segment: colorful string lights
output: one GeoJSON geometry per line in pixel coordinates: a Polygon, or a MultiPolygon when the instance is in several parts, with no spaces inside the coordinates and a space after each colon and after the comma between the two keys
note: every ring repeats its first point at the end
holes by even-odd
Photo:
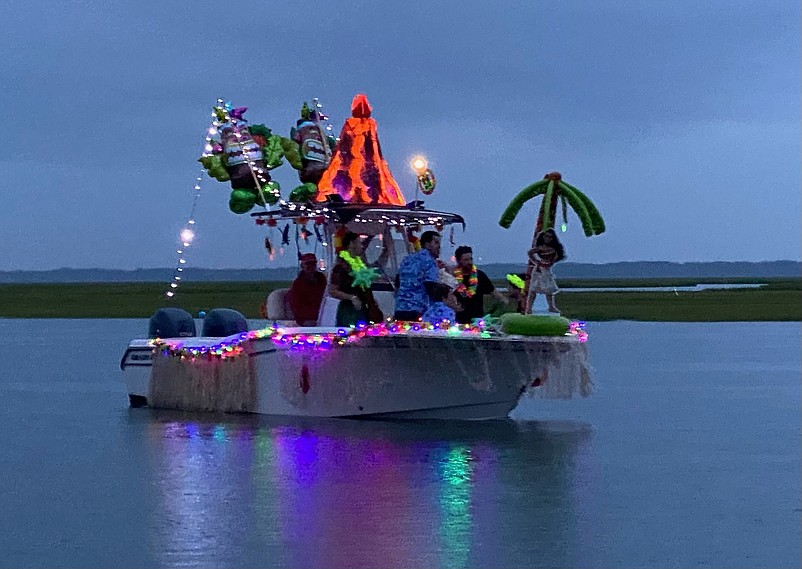
{"type": "MultiPolygon", "coordinates": [[[[248,341],[269,338],[275,345],[297,351],[327,351],[334,348],[357,342],[365,337],[403,336],[419,333],[433,333],[438,336],[457,337],[491,338],[490,327],[492,322],[479,319],[476,324],[458,325],[445,320],[437,324],[423,322],[389,321],[372,324],[361,322],[349,328],[340,328],[335,332],[297,332],[287,331],[275,325],[262,329],[245,332],[210,346],[192,346],[180,341],[152,340],[150,344],[164,355],[186,358],[226,359],[240,355],[244,350],[243,345],[248,341]]],[[[565,336],[575,336],[581,342],[586,342],[585,322],[572,322],[565,336]]]]}

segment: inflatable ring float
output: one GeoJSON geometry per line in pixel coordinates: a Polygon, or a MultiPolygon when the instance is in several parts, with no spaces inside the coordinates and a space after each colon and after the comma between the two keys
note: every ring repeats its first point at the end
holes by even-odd
{"type": "Polygon", "coordinates": [[[566,334],[569,328],[570,322],[567,318],[555,315],[528,315],[516,313],[508,313],[501,316],[501,331],[507,334],[527,336],[560,336],[566,334]]]}

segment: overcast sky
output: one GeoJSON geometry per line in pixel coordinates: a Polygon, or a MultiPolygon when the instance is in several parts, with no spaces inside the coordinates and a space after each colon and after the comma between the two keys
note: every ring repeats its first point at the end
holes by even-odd
{"type": "MultiPolygon", "coordinates": [[[[0,214],[0,270],[76,267],[131,268],[173,266],[177,235],[189,211],[209,111],[218,96],[249,108],[246,118],[287,136],[303,101],[318,96],[338,133],[355,93],[366,92],[374,109],[384,153],[408,200],[414,198],[414,179],[406,160],[419,151],[428,156],[439,183],[427,206],[463,213],[469,230],[455,240],[470,243],[483,262],[524,261],[539,201],[527,205],[509,231],[497,225],[501,213],[515,193],[553,169],[592,198],[606,220],[608,232],[586,239],[575,217],[570,218],[564,240],[570,260],[581,262],[636,260],[686,261],[800,259],[800,4],[791,0],[717,1],[489,2],[272,2],[226,3],[191,0],[85,1],[17,2],[0,8],[0,83],[6,127],[0,214]]],[[[188,257],[190,266],[223,268],[268,266],[260,227],[228,210],[229,185],[204,178],[197,214],[198,238],[188,257]]],[[[285,164],[275,174],[286,193],[298,183],[295,171],[285,164]]]]}

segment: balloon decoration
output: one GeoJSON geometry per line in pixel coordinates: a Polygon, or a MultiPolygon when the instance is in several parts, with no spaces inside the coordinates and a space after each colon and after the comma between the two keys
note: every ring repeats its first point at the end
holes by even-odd
{"type": "Polygon", "coordinates": [[[422,173],[418,175],[417,179],[417,183],[420,190],[423,194],[427,196],[432,194],[435,188],[436,184],[436,180],[432,171],[433,170],[426,168],[422,173]]]}
{"type": "Polygon", "coordinates": [[[317,99],[313,99],[314,109],[310,108],[305,101],[302,107],[300,117],[290,132],[290,139],[282,139],[282,150],[290,165],[297,170],[302,185],[297,187],[290,193],[289,202],[304,203],[312,200],[317,193],[318,183],[329,165],[336,140],[327,133],[332,129],[327,125],[324,129],[323,122],[329,118],[321,112],[322,106],[317,99]]]}
{"type": "MultiPolygon", "coordinates": [[[[559,172],[552,172],[545,175],[543,179],[525,188],[512,200],[503,213],[499,222],[502,227],[509,228],[524,204],[528,201],[540,195],[544,196],[536,221],[531,248],[535,247],[538,234],[547,229],[553,229],[556,218],[558,202],[562,203],[563,224],[563,232],[567,226],[567,206],[569,205],[579,218],[584,232],[587,237],[602,234],[605,230],[605,224],[597,208],[584,193],[573,186],[564,182],[559,172]]],[[[525,284],[522,296],[522,307],[525,312],[530,309],[526,300],[529,295],[529,288],[534,265],[530,259],[527,265],[525,284]]]]}
{"type": "Polygon", "coordinates": [[[292,128],[290,138],[298,144],[301,161],[301,167],[299,171],[299,177],[302,183],[318,184],[330,161],[333,147],[333,139],[327,139],[319,121],[323,118],[317,110],[311,110],[305,101],[301,111],[301,118],[296,122],[296,127],[292,128]]]}
{"type": "Polygon", "coordinates": [[[283,151],[280,137],[275,135],[264,125],[249,125],[244,117],[247,107],[233,108],[229,103],[213,107],[215,120],[210,131],[211,137],[203,156],[199,160],[209,175],[220,181],[229,181],[232,189],[229,201],[231,211],[240,214],[250,211],[256,204],[265,205],[276,203],[280,197],[280,188],[277,182],[271,180],[268,171],[282,164],[283,151]]]}
{"type": "Polygon", "coordinates": [[[567,222],[567,202],[579,218],[586,236],[599,235],[605,231],[605,224],[597,208],[584,193],[563,181],[560,172],[552,172],[545,175],[543,180],[534,183],[523,190],[512,200],[503,213],[499,222],[502,227],[509,228],[522,207],[524,203],[540,195],[545,195],[538,214],[535,233],[554,227],[558,201],[563,200],[563,222],[567,222]]]}
{"type": "Polygon", "coordinates": [[[372,110],[365,95],[357,94],[352,103],[352,117],[347,119],[341,131],[331,162],[318,183],[318,190],[315,200],[319,202],[326,201],[328,196],[338,195],[345,201],[351,203],[382,204],[405,205],[406,202],[383,157],[377,133],[376,121],[371,117],[372,110]]]}

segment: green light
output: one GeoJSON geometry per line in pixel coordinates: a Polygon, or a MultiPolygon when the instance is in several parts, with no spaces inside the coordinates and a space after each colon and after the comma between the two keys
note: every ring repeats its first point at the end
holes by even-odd
{"type": "Polygon", "coordinates": [[[455,446],[448,451],[442,465],[441,473],[443,488],[440,498],[442,514],[441,533],[444,547],[441,562],[441,567],[454,568],[467,567],[470,550],[470,538],[472,522],[471,503],[471,494],[473,482],[473,466],[470,461],[470,449],[464,446],[455,446]]]}

